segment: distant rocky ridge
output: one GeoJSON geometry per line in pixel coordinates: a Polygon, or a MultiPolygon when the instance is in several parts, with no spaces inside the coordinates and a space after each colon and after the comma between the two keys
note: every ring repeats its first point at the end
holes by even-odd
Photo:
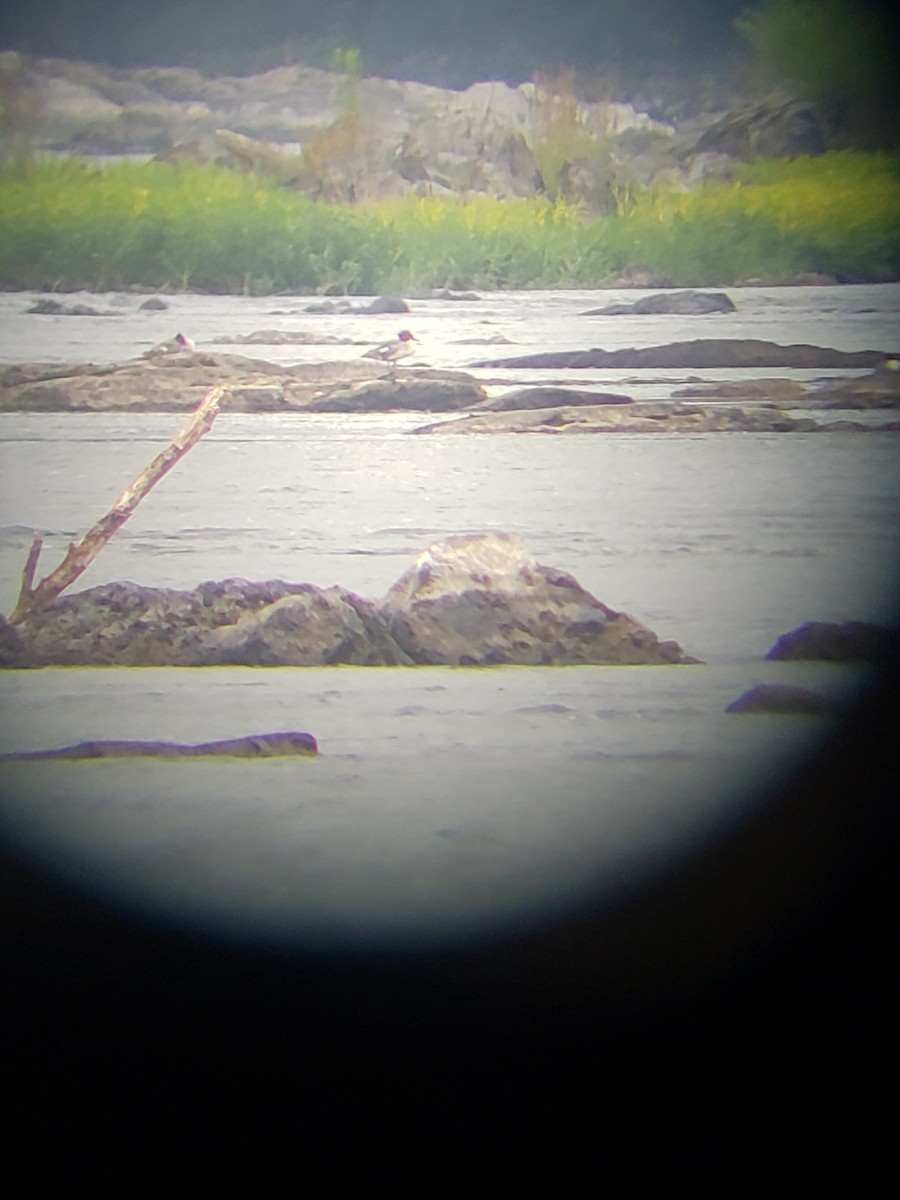
{"type": "MultiPolygon", "coordinates": [[[[170,161],[214,161],[273,174],[288,186],[331,200],[375,199],[406,193],[425,195],[485,193],[500,198],[534,196],[552,187],[541,175],[538,147],[561,107],[570,103],[528,83],[513,87],[501,82],[480,82],[462,91],[388,79],[360,78],[355,103],[348,111],[344,76],[312,68],[286,65],[254,76],[210,76],[186,67],[123,69],[80,62],[6,54],[1,65],[15,90],[16,136],[37,151],[92,157],[131,155],[170,161]]],[[[750,104],[737,109],[667,117],[654,108],[654,116],[627,101],[578,102],[574,110],[580,137],[594,138],[595,153],[574,153],[552,182],[553,193],[597,211],[615,206],[614,191],[623,181],[689,188],[709,176],[728,177],[739,160],[757,156],[822,152],[827,140],[811,107],[792,101],[750,104]]]]}

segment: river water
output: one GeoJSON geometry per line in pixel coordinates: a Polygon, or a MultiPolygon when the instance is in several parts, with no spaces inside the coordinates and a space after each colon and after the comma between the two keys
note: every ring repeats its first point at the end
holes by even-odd
{"type": "MultiPolygon", "coordinates": [[[[199,741],[293,728],[313,732],[321,748],[317,760],[4,763],[3,832],[13,846],[117,904],[195,929],[279,944],[407,945],[502,932],[640,885],[656,868],[688,857],[743,819],[785,772],[834,733],[833,719],[728,715],[725,706],[754,683],[791,681],[849,700],[868,679],[858,668],[765,662],[763,655],[780,634],[807,620],[891,620],[897,610],[900,516],[896,434],[804,434],[410,437],[431,416],[222,415],[211,432],[142,504],[77,586],[121,579],[180,588],[231,576],[342,584],[368,597],[382,595],[418,552],[443,535],[491,529],[517,532],[540,562],[569,571],[607,605],[623,609],[704,662],[684,668],[68,669],[2,673],[0,751],[29,750],[103,737],[199,741]]],[[[477,359],[551,349],[648,345],[696,337],[747,337],[892,352],[900,348],[900,285],[837,288],[729,289],[738,313],[708,317],[585,317],[583,310],[636,293],[499,293],[475,301],[413,300],[406,324],[421,342],[417,363],[463,368],[477,359]]],[[[0,610],[9,612],[33,532],[45,538],[40,578],[185,422],[170,414],[0,414],[0,610]]],[[[351,358],[400,327],[395,316],[306,315],[302,298],[175,296],[166,312],[143,312],[134,296],[72,296],[111,313],[102,317],[25,316],[31,294],[0,295],[0,361],[103,361],[127,358],[182,329],[204,346],[258,329],[294,329],[353,339],[353,345],[250,347],[246,353],[283,362],[351,358]]],[[[537,372],[474,370],[493,390],[547,378],[664,399],[688,373],[537,372]]],[[[771,370],[754,372],[690,372],[692,378],[817,375],[771,370]]]]}

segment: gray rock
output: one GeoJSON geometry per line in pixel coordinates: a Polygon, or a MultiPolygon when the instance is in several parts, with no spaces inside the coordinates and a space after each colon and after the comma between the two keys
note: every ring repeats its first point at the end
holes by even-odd
{"type": "Polygon", "coordinates": [[[380,296],[367,305],[360,307],[355,311],[366,313],[406,313],[410,311],[408,304],[401,298],[393,296],[380,296]]]}
{"type": "Polygon", "coordinates": [[[707,315],[715,313],[730,313],[736,311],[734,304],[725,293],[705,293],[689,290],[644,297],[630,304],[614,304],[586,311],[582,315],[602,315],[649,314],[707,315]]]}
{"type": "Polygon", "coordinates": [[[150,297],[139,306],[139,310],[154,311],[161,311],[168,310],[169,305],[159,297],[150,297]]]}
{"type": "Polygon", "coordinates": [[[897,640],[897,633],[887,627],[867,622],[848,621],[843,623],[809,622],[781,636],[765,656],[770,660],[820,660],[836,662],[848,662],[857,661],[882,664],[897,640]]]}

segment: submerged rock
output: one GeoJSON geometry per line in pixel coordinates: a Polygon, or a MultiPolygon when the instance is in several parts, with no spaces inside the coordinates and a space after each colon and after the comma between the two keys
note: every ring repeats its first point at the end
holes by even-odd
{"type": "Polygon", "coordinates": [[[519,539],[503,532],[452,537],[428,547],[381,601],[366,600],[343,588],[270,581],[262,584],[233,579],[181,591],[118,582],[62,597],[26,616],[0,645],[9,654],[0,660],[5,666],[205,666],[229,664],[255,666],[388,665],[437,664],[458,665],[603,663],[608,664],[665,664],[693,662],[674,641],[663,641],[633,618],[605,606],[565,572],[537,564],[519,539]]]}

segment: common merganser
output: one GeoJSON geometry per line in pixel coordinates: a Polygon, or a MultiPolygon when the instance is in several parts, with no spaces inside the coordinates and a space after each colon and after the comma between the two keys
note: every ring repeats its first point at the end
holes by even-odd
{"type": "Polygon", "coordinates": [[[172,339],[161,343],[153,347],[145,353],[144,357],[155,357],[178,352],[194,350],[195,344],[191,338],[179,332],[172,339]]]}
{"type": "Polygon", "coordinates": [[[411,343],[417,340],[411,332],[406,329],[398,333],[397,338],[379,345],[366,352],[363,357],[370,358],[389,363],[394,363],[413,354],[415,349],[411,343]]]}

